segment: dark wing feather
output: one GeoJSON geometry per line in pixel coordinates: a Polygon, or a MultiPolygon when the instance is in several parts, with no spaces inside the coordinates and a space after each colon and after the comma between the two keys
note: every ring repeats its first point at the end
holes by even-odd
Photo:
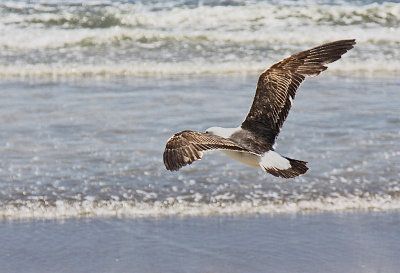
{"type": "Polygon", "coordinates": [[[193,131],[183,131],[176,134],[168,140],[163,156],[164,164],[167,170],[176,171],[182,167],[202,158],[203,154],[203,151],[214,150],[230,150],[248,152],[248,150],[240,146],[231,140],[221,137],[193,131]]]}
{"type": "Polygon", "coordinates": [[[255,96],[250,110],[245,120],[242,124],[242,128],[251,131],[267,141],[268,143],[273,144],[287,116],[292,104],[291,99],[295,98],[296,91],[306,77],[315,76],[328,68],[325,65],[340,59],[342,55],[352,48],[355,43],[354,39],[350,40],[342,40],[324,44],[314,48],[294,54],[273,65],[260,75],[258,82],[255,96]]]}

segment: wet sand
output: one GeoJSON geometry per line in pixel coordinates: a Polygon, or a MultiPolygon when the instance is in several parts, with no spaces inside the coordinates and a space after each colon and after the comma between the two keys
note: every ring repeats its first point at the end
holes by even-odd
{"type": "Polygon", "coordinates": [[[383,272],[400,272],[400,247],[398,243],[400,218],[400,211],[392,212],[364,212],[261,215],[239,216],[162,217],[158,218],[75,218],[60,220],[10,221],[4,220],[0,222],[0,230],[2,246],[0,250],[0,272],[7,272],[383,272]]]}

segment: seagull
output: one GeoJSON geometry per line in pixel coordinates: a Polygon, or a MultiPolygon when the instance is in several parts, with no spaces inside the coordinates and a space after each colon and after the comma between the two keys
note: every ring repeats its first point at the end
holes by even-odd
{"type": "Polygon", "coordinates": [[[330,42],[292,55],[273,65],[262,73],[259,78],[254,99],[249,112],[242,124],[236,128],[230,128],[212,127],[206,130],[205,133],[187,130],[174,134],[167,142],[163,157],[164,164],[167,170],[175,171],[202,158],[204,152],[212,150],[220,150],[232,158],[251,167],[260,168],[276,177],[293,178],[308,172],[307,162],[289,158],[281,155],[275,151],[273,146],[283,124],[287,117],[297,90],[305,78],[319,75],[323,71],[327,69],[326,64],[331,63],[337,60],[355,45],[355,39],[349,39],[330,42]]]}

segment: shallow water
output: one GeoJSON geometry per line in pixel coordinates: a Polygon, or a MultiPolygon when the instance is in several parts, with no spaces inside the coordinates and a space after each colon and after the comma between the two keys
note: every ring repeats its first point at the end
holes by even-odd
{"type": "Polygon", "coordinates": [[[254,92],[257,75],[146,77],[114,78],[99,80],[88,78],[51,81],[53,80],[1,81],[0,120],[0,215],[5,218],[122,215],[128,216],[181,214],[188,215],[231,213],[265,213],[316,210],[325,211],[349,209],[383,210],[400,208],[400,118],[400,105],[397,99],[400,83],[396,78],[372,78],[329,75],[329,70],[321,76],[308,80],[301,86],[293,108],[277,141],[277,151],[286,156],[308,161],[310,169],[303,177],[288,180],[276,178],[268,174],[233,161],[220,152],[210,152],[200,161],[173,173],[166,171],[162,161],[162,155],[167,139],[174,133],[184,129],[203,131],[210,126],[234,127],[240,124],[249,109],[254,92]]]}
{"type": "Polygon", "coordinates": [[[400,159],[400,104],[398,100],[400,61],[399,39],[400,6],[399,2],[345,1],[193,1],[87,1],[83,4],[75,1],[18,1],[0,2],[0,216],[5,218],[126,215],[133,217],[147,215],[190,215],[232,213],[263,213],[317,210],[324,211],[353,209],[372,210],[400,209],[399,163],[400,159]],[[237,163],[216,152],[177,173],[167,173],[162,162],[162,155],[167,139],[176,132],[186,129],[203,131],[210,126],[234,127],[240,124],[250,107],[258,75],[270,65],[288,55],[330,41],[348,38],[357,38],[357,45],[317,78],[308,80],[300,88],[293,108],[278,140],[278,153],[309,162],[310,171],[299,179],[283,180],[237,163]]]}

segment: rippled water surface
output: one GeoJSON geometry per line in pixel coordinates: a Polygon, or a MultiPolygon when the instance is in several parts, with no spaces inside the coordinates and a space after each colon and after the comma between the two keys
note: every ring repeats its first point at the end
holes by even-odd
{"type": "Polygon", "coordinates": [[[162,161],[162,155],[167,139],[175,132],[186,129],[203,131],[213,125],[231,127],[239,125],[248,111],[254,92],[257,75],[142,77],[99,79],[87,78],[54,81],[50,80],[1,81],[0,120],[0,216],[5,217],[49,217],[91,215],[118,215],[137,216],[142,215],[283,212],[313,210],[370,209],[400,209],[400,203],[400,105],[398,98],[400,82],[393,78],[372,78],[329,75],[329,70],[318,77],[307,81],[301,86],[293,108],[278,139],[277,151],[284,155],[309,162],[310,170],[302,177],[288,180],[276,178],[260,170],[251,168],[236,162],[218,152],[207,152],[204,159],[173,173],[166,171],[162,161]]]}
{"type": "Polygon", "coordinates": [[[33,1],[15,0],[0,2],[0,217],[6,218],[123,215],[127,216],[250,213],[347,210],[383,210],[400,209],[400,80],[400,6],[399,2],[373,1],[180,1],[176,0],[160,1],[33,1]],[[300,178],[288,180],[280,179],[238,163],[217,152],[210,152],[203,160],[174,173],[166,171],[161,160],[166,141],[175,133],[185,129],[203,131],[211,126],[236,127],[242,122],[252,102],[258,75],[270,65],[293,53],[330,41],[349,38],[356,38],[357,45],[317,78],[307,80],[300,88],[293,108],[278,140],[278,152],[286,156],[307,161],[310,170],[300,178]]]}

